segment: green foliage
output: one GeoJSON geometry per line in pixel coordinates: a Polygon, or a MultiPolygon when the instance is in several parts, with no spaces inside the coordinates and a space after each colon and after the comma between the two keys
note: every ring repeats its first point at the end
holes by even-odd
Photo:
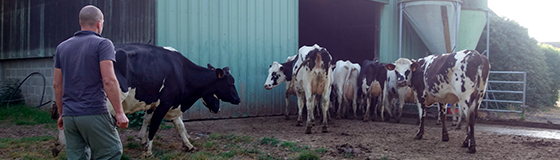
{"type": "Polygon", "coordinates": [[[136,142],[130,142],[126,144],[125,147],[125,148],[134,149],[141,148],[142,146],[140,143],[136,142]]]}
{"type": "Polygon", "coordinates": [[[8,101],[10,101],[10,105],[20,104],[24,104],[25,102],[23,98],[22,92],[21,89],[16,89],[20,83],[20,80],[16,79],[6,79],[2,85],[1,83],[0,96],[0,106],[4,106],[6,105],[8,101]],[[10,95],[11,97],[12,95],[11,100],[10,99],[10,95]]]}
{"type": "Polygon", "coordinates": [[[315,154],[311,152],[301,152],[297,158],[295,159],[300,160],[319,160],[320,158],[315,154]]]}
{"type": "Polygon", "coordinates": [[[22,104],[18,104],[20,105],[10,105],[10,108],[4,107],[0,107],[0,120],[4,120],[9,119],[9,120],[17,125],[25,125],[46,124],[54,124],[57,122],[51,119],[50,120],[50,115],[47,111],[43,111],[32,107],[26,106],[22,104]]]}
{"type": "Polygon", "coordinates": [[[556,102],[559,98],[558,94],[558,90],[560,90],[560,49],[547,44],[540,44],[541,49],[543,52],[545,57],[545,61],[550,70],[549,70],[552,82],[551,86],[552,87],[548,89],[548,91],[551,95],[551,100],[549,101],[556,102]]]}
{"type": "Polygon", "coordinates": [[[129,120],[129,128],[139,128],[141,127],[143,122],[143,118],[145,113],[144,111],[138,111],[132,114],[127,114],[127,116],[129,120]]]}
{"type": "MultiPolygon", "coordinates": [[[[527,85],[526,104],[532,107],[540,108],[553,106],[555,94],[550,91],[553,89],[553,79],[550,66],[545,62],[546,56],[536,40],[528,35],[528,30],[514,21],[494,15],[490,20],[490,53],[489,58],[491,65],[491,70],[496,71],[525,71],[527,74],[527,85]]],[[[491,83],[489,87],[494,90],[503,90],[522,91],[522,85],[500,84],[493,84],[491,83]]],[[[494,80],[523,81],[522,76],[513,76],[505,74],[491,74],[489,79],[494,80]]],[[[497,99],[522,100],[522,94],[495,94],[497,99]]],[[[476,50],[482,51],[486,50],[486,31],[483,32],[476,50]]],[[[507,108],[509,104],[500,104],[502,108],[507,108]]]]}

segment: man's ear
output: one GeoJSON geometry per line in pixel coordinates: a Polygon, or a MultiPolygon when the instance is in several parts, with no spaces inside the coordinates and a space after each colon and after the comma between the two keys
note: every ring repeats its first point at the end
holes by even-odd
{"type": "Polygon", "coordinates": [[[390,71],[394,70],[396,66],[393,64],[387,64],[386,63],[385,68],[390,71]]]}
{"type": "Polygon", "coordinates": [[[223,70],[218,68],[219,69],[215,69],[216,76],[220,79],[224,77],[224,71],[223,70]]]}

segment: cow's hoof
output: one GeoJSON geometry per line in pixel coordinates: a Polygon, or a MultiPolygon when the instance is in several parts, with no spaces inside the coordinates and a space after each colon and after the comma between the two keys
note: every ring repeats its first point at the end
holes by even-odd
{"type": "Polygon", "coordinates": [[[369,120],[369,118],[363,118],[364,123],[365,122],[368,122],[369,120]]]}
{"type": "Polygon", "coordinates": [[[52,152],[53,157],[57,157],[60,152],[58,149],[54,148],[51,150],[52,152]]]}
{"type": "Polygon", "coordinates": [[[153,158],[154,157],[152,153],[150,152],[151,153],[146,152],[142,154],[144,158],[153,158]]]}
{"type": "Polygon", "coordinates": [[[296,126],[302,126],[302,121],[298,121],[296,126]]]}
{"type": "Polygon", "coordinates": [[[285,117],[285,120],[289,120],[290,118],[287,114],[285,117]]]}
{"type": "Polygon", "coordinates": [[[441,125],[441,121],[439,119],[437,122],[436,120],[436,125],[441,125]]]}
{"type": "Polygon", "coordinates": [[[473,147],[469,147],[467,153],[476,153],[476,147],[472,146],[473,147]]]}
{"type": "Polygon", "coordinates": [[[186,148],[185,151],[186,152],[191,152],[199,150],[195,147],[190,148],[190,149],[186,147],[184,148],[186,148]]]}
{"type": "Polygon", "coordinates": [[[466,141],[464,141],[461,147],[465,148],[468,147],[468,142],[466,141]]]}
{"type": "Polygon", "coordinates": [[[442,137],[442,141],[446,142],[449,141],[449,138],[448,134],[444,134],[442,137]]]}
{"type": "Polygon", "coordinates": [[[323,126],[322,129],[322,133],[328,133],[327,126],[323,126]]]}
{"type": "Polygon", "coordinates": [[[461,126],[459,125],[455,127],[455,130],[461,130],[461,126]]]}
{"type": "Polygon", "coordinates": [[[457,122],[452,122],[452,126],[457,126],[457,122]]]}
{"type": "Polygon", "coordinates": [[[310,134],[313,132],[311,131],[312,127],[310,126],[306,128],[305,134],[310,134]]]}
{"type": "Polygon", "coordinates": [[[338,115],[337,114],[336,119],[341,119],[341,117],[342,116],[338,115]]]}
{"type": "Polygon", "coordinates": [[[424,135],[418,134],[413,138],[416,140],[420,140],[424,137],[422,136],[424,135]]]}

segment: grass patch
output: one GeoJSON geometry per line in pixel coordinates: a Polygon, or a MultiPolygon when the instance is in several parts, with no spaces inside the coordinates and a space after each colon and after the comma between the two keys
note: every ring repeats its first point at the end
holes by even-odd
{"type": "Polygon", "coordinates": [[[47,111],[43,111],[39,109],[32,107],[19,104],[21,105],[11,105],[9,108],[5,106],[0,106],[0,120],[8,120],[8,121],[16,124],[17,125],[26,125],[49,124],[56,124],[56,121],[50,119],[50,115],[47,111]]]}
{"type": "Polygon", "coordinates": [[[279,144],[281,142],[277,139],[275,138],[263,137],[265,138],[261,139],[260,144],[269,144],[275,146],[279,144]]]}
{"type": "Polygon", "coordinates": [[[323,148],[317,148],[319,149],[315,149],[314,152],[322,154],[326,153],[328,150],[329,149],[323,148]]]}
{"type": "Polygon", "coordinates": [[[124,147],[130,149],[135,149],[142,148],[142,145],[138,142],[131,142],[127,143],[124,147]]]}
{"type": "Polygon", "coordinates": [[[296,159],[299,160],[319,160],[320,158],[315,154],[311,152],[305,151],[303,153],[302,151],[296,159]]]}

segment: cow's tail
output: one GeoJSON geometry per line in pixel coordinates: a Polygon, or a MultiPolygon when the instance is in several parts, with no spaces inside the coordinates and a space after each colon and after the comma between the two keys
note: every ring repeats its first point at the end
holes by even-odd
{"type": "Polygon", "coordinates": [[[311,61],[311,59],[307,59],[303,61],[297,69],[293,77],[294,82],[293,80],[292,84],[291,82],[289,88],[293,88],[294,85],[297,80],[297,76],[301,68],[305,65],[311,61]]]}

